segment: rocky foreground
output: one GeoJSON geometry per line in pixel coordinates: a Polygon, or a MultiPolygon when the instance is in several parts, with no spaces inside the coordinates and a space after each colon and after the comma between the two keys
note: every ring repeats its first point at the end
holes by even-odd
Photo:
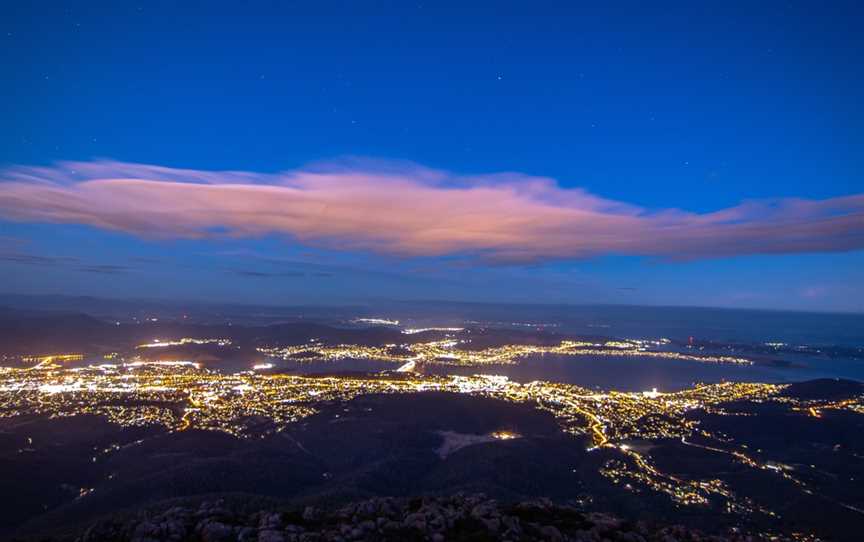
{"type": "Polygon", "coordinates": [[[688,541],[746,541],[756,539],[746,535],[710,536],[679,526],[660,527],[624,521],[602,514],[581,512],[575,508],[543,500],[504,505],[482,495],[457,495],[449,497],[399,498],[376,498],[348,505],[334,511],[325,511],[311,506],[296,512],[261,511],[239,514],[227,508],[222,501],[206,502],[197,508],[175,507],[159,512],[141,512],[137,518],[124,520],[104,520],[89,527],[78,542],[159,542],[176,541],[229,542],[420,541],[442,542],[447,541],[580,541],[665,542],[688,541]]]}

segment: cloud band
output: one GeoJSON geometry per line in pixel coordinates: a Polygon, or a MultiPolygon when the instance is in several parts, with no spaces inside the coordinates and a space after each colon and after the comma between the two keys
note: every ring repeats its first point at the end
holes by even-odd
{"type": "Polygon", "coordinates": [[[13,167],[0,172],[0,218],[14,221],[81,224],[148,237],[178,238],[241,237],[282,234],[311,246],[368,251],[407,257],[462,255],[500,263],[582,258],[608,254],[626,254],[688,259],[739,255],[846,251],[864,248],[864,194],[820,200],[791,199],[751,202],[710,213],[699,214],[673,209],[653,211],[595,196],[579,189],[563,188],[551,179],[512,173],[465,177],[404,164],[348,165],[276,173],[196,171],[107,161],[60,163],[52,167],[13,167]]]}

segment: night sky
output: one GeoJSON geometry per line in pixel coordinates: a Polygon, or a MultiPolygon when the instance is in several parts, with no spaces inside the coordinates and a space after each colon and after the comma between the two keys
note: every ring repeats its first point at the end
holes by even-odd
{"type": "Polygon", "coordinates": [[[381,298],[554,303],[612,303],[864,311],[864,6],[859,2],[558,2],[32,2],[0,4],[0,293],[60,294],[284,304],[347,303],[381,298]]]}

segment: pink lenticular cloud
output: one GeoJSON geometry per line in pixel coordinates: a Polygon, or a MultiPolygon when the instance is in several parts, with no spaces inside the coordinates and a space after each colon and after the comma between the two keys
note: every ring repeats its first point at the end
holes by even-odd
{"type": "Polygon", "coordinates": [[[518,262],[591,257],[606,254],[627,254],[689,259],[736,255],[844,251],[864,248],[864,194],[821,200],[786,199],[767,202],[752,202],[702,215],[674,209],[650,211],[628,204],[598,197],[579,189],[563,188],[550,179],[511,173],[465,177],[403,164],[372,168],[350,167],[290,171],[275,174],[186,170],[136,164],[100,161],[60,163],[52,167],[16,167],[0,172],[0,218],[16,221],[83,224],[145,237],[195,238],[219,236],[243,237],[282,233],[310,246],[370,251],[408,257],[462,254],[498,262],[518,262]]]}

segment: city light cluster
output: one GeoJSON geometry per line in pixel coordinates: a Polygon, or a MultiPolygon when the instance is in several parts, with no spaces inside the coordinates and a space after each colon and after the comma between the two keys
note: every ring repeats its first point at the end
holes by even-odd
{"type": "Polygon", "coordinates": [[[630,340],[614,340],[598,342],[564,340],[556,345],[524,345],[518,344],[478,349],[472,349],[470,339],[447,338],[442,340],[420,343],[391,344],[382,346],[344,345],[329,345],[314,341],[301,345],[269,347],[259,347],[258,351],[269,357],[300,362],[315,362],[345,359],[372,359],[404,365],[411,362],[416,368],[425,364],[434,365],[473,366],[515,364],[530,356],[541,355],[561,355],[577,357],[622,357],[666,359],[715,364],[753,365],[753,361],[739,357],[705,354],[695,354],[664,350],[654,350],[650,348],[669,343],[660,341],[630,340]]]}
{"type": "MultiPolygon", "coordinates": [[[[419,344],[381,347],[311,344],[260,350],[273,360],[301,355],[299,359],[374,358],[403,363],[401,371],[352,376],[301,376],[274,372],[274,362],[255,363],[251,370],[229,373],[216,372],[191,361],[150,361],[113,354],[109,363],[84,364],[80,354],[61,354],[30,359],[32,367],[0,367],[0,417],[39,415],[54,417],[97,415],[123,426],[161,426],[170,431],[203,430],[221,431],[239,438],[256,438],[282,431],[292,423],[322,411],[323,406],[345,402],[362,395],[422,393],[432,391],[474,395],[529,405],[552,414],[564,432],[586,439],[587,451],[602,449],[614,454],[599,471],[603,476],[633,492],[649,490],[665,494],[680,505],[704,505],[714,498],[724,499],[731,512],[774,514],[732,493],[721,479],[687,480],[661,471],[652,462],[647,443],[669,441],[728,455],[734,462],[778,475],[799,485],[804,491],[812,491],[789,466],[765,460],[724,435],[704,430],[690,413],[698,409],[719,416],[748,416],[727,406],[737,402],[775,403],[803,416],[821,418],[829,409],[864,413],[864,397],[835,401],[802,400],[781,395],[784,385],[728,382],[701,385],[668,394],[655,389],[637,392],[599,391],[564,383],[541,381],[518,383],[500,375],[446,376],[424,375],[413,369],[425,362],[478,366],[514,362],[523,356],[540,353],[600,352],[657,354],[638,342],[619,341],[612,345],[567,341],[555,346],[517,345],[465,351],[455,338],[419,344]]],[[[503,429],[490,435],[493,440],[509,440],[520,435],[503,429]]]]}
{"type": "Polygon", "coordinates": [[[160,348],[176,346],[181,346],[193,344],[197,345],[212,344],[220,346],[228,346],[232,344],[231,339],[215,338],[211,339],[189,338],[182,338],[177,340],[172,340],[162,341],[159,339],[154,339],[152,342],[138,345],[137,348],[141,349],[148,348],[160,348]]]}

